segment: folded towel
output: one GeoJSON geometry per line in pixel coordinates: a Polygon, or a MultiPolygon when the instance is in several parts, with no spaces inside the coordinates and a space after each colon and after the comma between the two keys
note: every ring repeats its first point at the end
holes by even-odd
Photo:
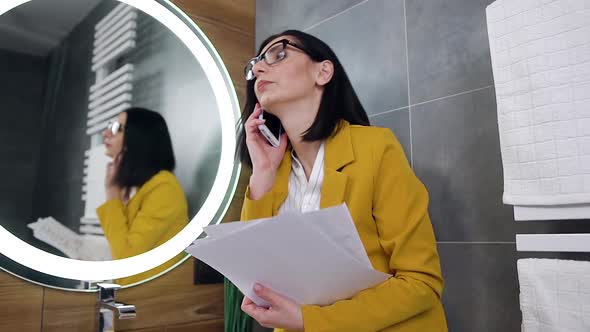
{"type": "Polygon", "coordinates": [[[521,259],[517,262],[520,287],[520,306],[522,314],[522,332],[560,331],[577,332],[590,332],[590,262],[552,259],[521,259]]]}
{"type": "Polygon", "coordinates": [[[515,205],[561,205],[590,203],[590,0],[498,0],[487,7],[487,23],[497,103],[498,121],[504,176],[504,203],[515,205]]]}

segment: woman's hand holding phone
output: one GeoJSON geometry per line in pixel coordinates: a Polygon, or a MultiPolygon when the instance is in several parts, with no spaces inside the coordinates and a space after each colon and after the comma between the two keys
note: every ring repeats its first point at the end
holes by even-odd
{"type": "Polygon", "coordinates": [[[253,171],[250,180],[250,199],[256,200],[262,197],[272,188],[278,167],[282,161],[287,145],[287,137],[285,133],[281,134],[280,145],[276,148],[270,145],[266,139],[259,130],[258,126],[265,123],[265,119],[259,119],[259,115],[263,112],[261,106],[257,103],[252,114],[248,118],[244,125],[246,136],[246,143],[253,166],[253,171]]]}
{"type": "Polygon", "coordinates": [[[116,184],[114,180],[116,177],[120,164],[122,157],[119,153],[112,161],[107,164],[107,169],[105,179],[105,189],[107,200],[117,199],[121,199],[121,193],[122,189],[116,184]]]}

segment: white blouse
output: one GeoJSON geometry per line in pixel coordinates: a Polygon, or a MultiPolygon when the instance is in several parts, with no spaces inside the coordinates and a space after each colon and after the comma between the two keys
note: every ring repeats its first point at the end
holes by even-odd
{"type": "Polygon", "coordinates": [[[317,210],[320,208],[321,189],[324,176],[324,142],[322,142],[316,156],[310,177],[308,182],[302,163],[297,158],[292,150],[292,165],[289,177],[288,192],[288,196],[279,209],[279,214],[286,212],[305,212],[317,210]]]}

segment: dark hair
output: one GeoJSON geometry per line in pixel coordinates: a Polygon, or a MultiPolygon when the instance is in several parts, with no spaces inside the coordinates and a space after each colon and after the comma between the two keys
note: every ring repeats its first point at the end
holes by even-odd
{"type": "Polygon", "coordinates": [[[175,159],[170,136],[165,120],[159,113],[143,108],[133,107],[124,111],[127,115],[127,121],[124,127],[124,135],[122,155],[118,170],[115,177],[114,182],[122,187],[129,188],[135,186],[141,186],[157,173],[163,170],[173,171],[175,167],[175,159]]]}
{"type": "MultiPolygon", "coordinates": [[[[325,85],[318,112],[313,124],[307,129],[303,136],[303,141],[313,141],[326,139],[335,133],[340,120],[345,120],[352,124],[363,125],[370,125],[367,114],[357,96],[345,71],[333,50],[325,43],[319,39],[309,34],[296,30],[287,30],[281,33],[270,36],[262,42],[257,54],[261,52],[268,43],[280,36],[292,36],[305,51],[312,60],[316,62],[328,60],[333,63],[334,71],[331,81],[325,85]]],[[[237,152],[239,159],[244,163],[251,166],[251,160],[247,149],[243,125],[253,111],[255,105],[258,101],[254,91],[255,79],[247,82],[246,97],[246,102],[240,119],[241,129],[238,135],[237,152]]],[[[264,116],[274,116],[268,113],[264,116]]]]}

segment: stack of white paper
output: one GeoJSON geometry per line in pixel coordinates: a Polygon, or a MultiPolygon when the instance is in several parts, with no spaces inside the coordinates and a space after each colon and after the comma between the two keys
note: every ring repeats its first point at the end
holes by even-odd
{"type": "Polygon", "coordinates": [[[267,302],[256,296],[253,290],[254,283],[259,283],[301,304],[329,305],[339,300],[349,298],[361,290],[374,286],[388,279],[391,275],[373,269],[345,204],[335,207],[301,214],[297,213],[285,213],[273,218],[244,222],[227,223],[205,227],[206,238],[195,241],[186,251],[214,268],[230,280],[248,297],[261,306],[269,306],[267,302]]]}
{"type": "Polygon", "coordinates": [[[99,261],[112,259],[110,248],[106,239],[104,236],[80,235],[70,229],[52,217],[40,218],[36,221],[27,225],[33,232],[34,237],[56,248],[65,254],[69,258],[84,260],[99,261]]]}

